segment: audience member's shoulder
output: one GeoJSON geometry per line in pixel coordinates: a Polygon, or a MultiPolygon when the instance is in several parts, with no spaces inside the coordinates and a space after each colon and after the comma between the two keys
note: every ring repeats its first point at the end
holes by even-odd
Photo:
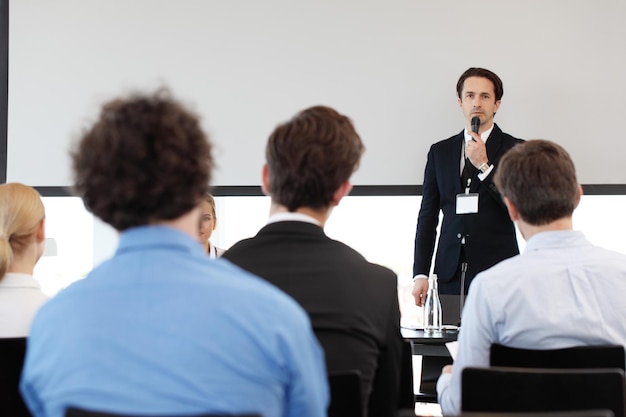
{"type": "Polygon", "coordinates": [[[254,238],[247,238],[239,241],[226,250],[222,255],[221,258],[225,259],[229,259],[237,255],[242,251],[245,251],[248,246],[255,243],[254,238]]]}
{"type": "Polygon", "coordinates": [[[472,286],[475,282],[479,281],[488,285],[502,285],[505,287],[510,285],[510,282],[517,282],[518,277],[512,274],[511,271],[525,271],[528,266],[522,256],[519,254],[503,260],[491,267],[479,273],[472,282],[472,286]]]}
{"type": "Polygon", "coordinates": [[[286,295],[283,291],[279,289],[265,280],[233,263],[224,257],[210,261],[213,266],[220,269],[220,272],[217,274],[222,282],[235,287],[239,291],[243,293],[255,294],[255,296],[260,296],[264,294],[271,297],[286,295]]]}
{"type": "Polygon", "coordinates": [[[334,254],[339,258],[340,258],[347,263],[356,263],[362,265],[368,264],[369,263],[363,255],[348,245],[340,241],[327,237],[328,244],[325,249],[328,253],[334,254]]]}
{"type": "Polygon", "coordinates": [[[384,266],[377,264],[369,262],[368,262],[372,270],[372,274],[379,276],[382,278],[387,279],[393,279],[395,283],[397,280],[397,274],[390,269],[384,266]]]}
{"type": "Polygon", "coordinates": [[[397,280],[397,275],[389,268],[370,262],[360,253],[351,247],[342,242],[330,239],[333,243],[334,247],[332,251],[338,254],[345,261],[347,265],[353,264],[354,265],[368,270],[368,276],[372,276],[376,278],[380,278],[397,280]]]}
{"type": "Polygon", "coordinates": [[[615,250],[602,247],[601,246],[593,245],[595,249],[595,253],[589,255],[596,258],[600,261],[604,260],[609,261],[614,261],[617,265],[622,266],[624,271],[626,271],[626,254],[619,252],[615,250]]]}

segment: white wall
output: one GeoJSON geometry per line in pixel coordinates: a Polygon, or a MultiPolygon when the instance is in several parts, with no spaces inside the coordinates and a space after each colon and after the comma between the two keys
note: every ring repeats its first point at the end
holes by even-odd
{"type": "Polygon", "coordinates": [[[265,141],[274,126],[303,108],[317,104],[327,104],[352,117],[368,149],[353,182],[358,185],[421,185],[427,150],[430,144],[460,131],[464,122],[457,105],[454,88],[458,76],[471,65],[493,69],[504,81],[505,93],[497,121],[504,130],[523,138],[546,138],[562,143],[573,155],[582,184],[626,184],[626,170],[620,168],[626,151],[623,135],[626,110],[626,24],[625,0],[428,1],[424,0],[235,0],[229,1],[207,0],[13,0],[10,5],[8,180],[39,186],[70,185],[68,144],[88,122],[94,119],[101,101],[135,88],[150,88],[165,83],[176,95],[195,106],[217,146],[218,168],[213,185],[258,185],[265,141]]]}

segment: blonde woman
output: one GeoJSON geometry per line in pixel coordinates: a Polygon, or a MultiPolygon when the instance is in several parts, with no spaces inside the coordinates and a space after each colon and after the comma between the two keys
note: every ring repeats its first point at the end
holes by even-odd
{"type": "Polygon", "coordinates": [[[28,336],[31,322],[38,309],[48,298],[41,290],[38,282],[34,279],[33,274],[34,267],[42,255],[44,248],[45,233],[44,229],[45,219],[44,207],[38,192],[31,187],[18,183],[0,184],[0,337],[23,337],[28,336]]]}
{"type": "Polygon", "coordinates": [[[201,215],[199,229],[199,240],[203,245],[210,258],[215,258],[219,257],[224,253],[224,249],[219,248],[212,244],[209,240],[216,226],[217,220],[216,216],[215,203],[213,196],[207,192],[201,204],[201,215]]]}

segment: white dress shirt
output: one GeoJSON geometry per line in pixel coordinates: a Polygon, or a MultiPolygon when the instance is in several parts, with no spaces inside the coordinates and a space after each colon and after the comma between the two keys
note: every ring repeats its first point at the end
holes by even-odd
{"type": "Polygon", "coordinates": [[[489,366],[490,345],[496,343],[521,348],[550,349],[593,344],[617,344],[626,346],[626,304],[623,299],[626,292],[626,255],[594,246],[579,231],[551,231],[536,234],[528,240],[523,254],[508,259],[477,275],[471,285],[462,316],[462,326],[458,341],[458,351],[452,374],[442,374],[437,383],[438,398],[444,415],[456,415],[461,411],[461,371],[468,366],[489,366]]]}
{"type": "Polygon", "coordinates": [[[321,223],[314,218],[308,215],[300,213],[294,212],[280,212],[270,216],[268,220],[267,224],[283,221],[297,221],[306,222],[310,223],[315,224],[321,227],[321,223]]]}
{"type": "Polygon", "coordinates": [[[209,249],[208,252],[209,256],[211,259],[215,259],[221,257],[225,250],[216,246],[212,243],[209,240],[208,245],[209,249]]]}
{"type": "Polygon", "coordinates": [[[17,273],[8,273],[2,278],[0,278],[0,337],[5,338],[28,336],[32,320],[39,308],[48,298],[41,290],[38,282],[32,275],[17,273]]]}

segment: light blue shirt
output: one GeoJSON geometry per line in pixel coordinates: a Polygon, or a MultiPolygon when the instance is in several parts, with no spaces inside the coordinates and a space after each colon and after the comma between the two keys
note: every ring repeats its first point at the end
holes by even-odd
{"type": "Polygon", "coordinates": [[[527,243],[524,253],[504,261],[478,275],[472,283],[464,309],[457,353],[452,374],[442,374],[437,383],[438,398],[444,415],[457,415],[461,407],[461,371],[470,366],[489,366],[489,353],[492,342],[520,348],[547,349],[596,344],[618,344],[626,346],[626,304],[623,299],[626,292],[626,255],[592,245],[579,231],[555,231],[536,234],[527,243]]]}
{"type": "Polygon", "coordinates": [[[115,256],[98,267],[85,279],[75,283],[48,302],[34,319],[20,388],[27,404],[35,417],[62,417],[66,408],[72,406],[117,413],[178,415],[208,413],[254,413],[269,417],[325,416],[329,397],[323,354],[304,310],[293,300],[275,287],[222,259],[213,260],[206,256],[201,245],[189,236],[171,228],[146,226],[123,232],[115,256]]]}

